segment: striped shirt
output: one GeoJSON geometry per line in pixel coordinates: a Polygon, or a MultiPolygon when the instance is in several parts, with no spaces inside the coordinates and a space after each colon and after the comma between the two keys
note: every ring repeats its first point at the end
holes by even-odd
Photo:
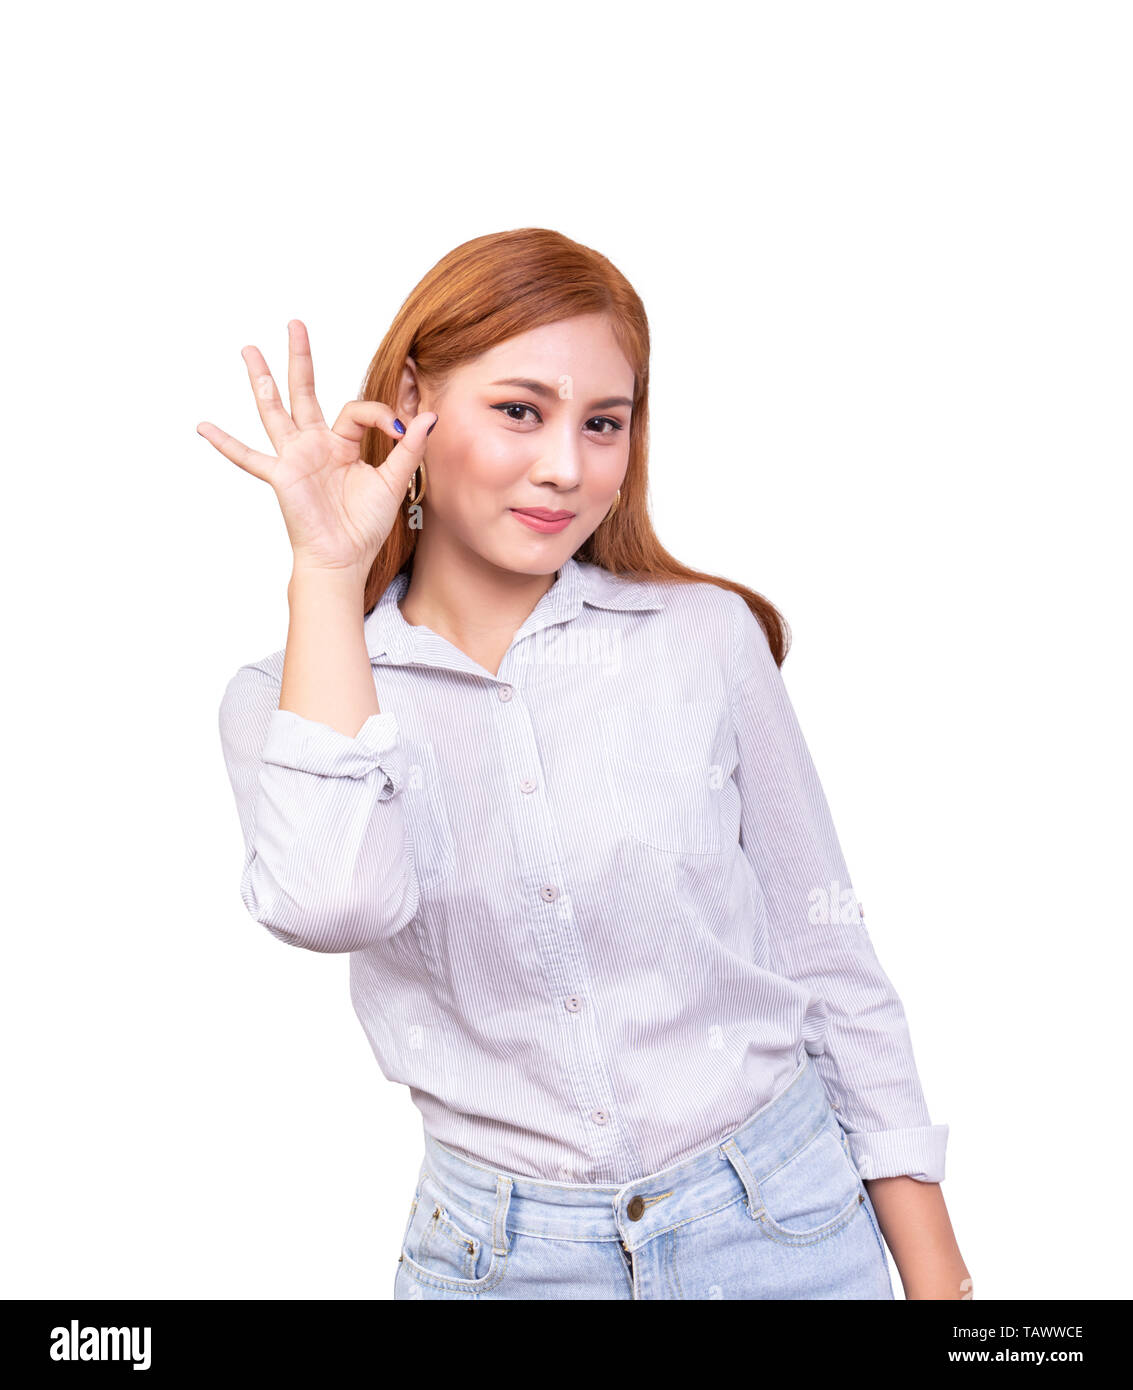
{"type": "Polygon", "coordinates": [[[876,958],[821,786],[764,631],[740,595],[709,582],[632,581],[571,557],[517,631],[495,675],[427,627],[409,625],[398,605],[409,579],[398,573],[363,622],[380,708],[353,737],[278,707],[284,651],[242,666],[228,684],[220,708],[220,736],[245,843],[240,895],[252,918],[280,941],[313,951],[349,953],[352,1003],[385,1077],[408,1086],[428,1133],[466,1157],[510,1173],[554,1182],[620,1184],[654,1173],[724,1138],[783,1090],[809,1052],[846,1132],[861,1176],[942,1180],[948,1126],[931,1124],[900,999],[876,958]]]}

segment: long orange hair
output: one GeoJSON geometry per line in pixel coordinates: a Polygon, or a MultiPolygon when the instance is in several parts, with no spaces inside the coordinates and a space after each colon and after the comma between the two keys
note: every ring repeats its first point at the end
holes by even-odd
{"type": "MultiPolygon", "coordinates": [[[[457,246],[434,265],[405,299],[369,365],[359,398],[395,403],[406,358],[412,356],[423,378],[440,389],[450,371],[516,335],[546,324],[588,313],[606,314],[619,345],[635,373],[628,464],[618,505],[577,550],[574,558],[601,566],[613,574],[648,580],[706,581],[740,593],[763,628],[776,663],[781,666],[790,645],[790,626],[764,596],[738,582],[689,568],[670,555],[655,533],[647,509],[649,327],[643,303],[628,281],[605,256],[554,231],[529,227],[481,236],[457,246]]],[[[363,609],[368,613],[398,572],[408,567],[416,546],[417,530],[409,526],[408,510],[404,507],[368,574],[363,609]]],[[[360,454],[367,463],[380,466],[396,442],[380,431],[367,429],[360,454]]]]}

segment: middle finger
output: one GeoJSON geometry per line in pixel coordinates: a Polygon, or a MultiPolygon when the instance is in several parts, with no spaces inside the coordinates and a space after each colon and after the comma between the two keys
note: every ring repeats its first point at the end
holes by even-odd
{"type": "Polygon", "coordinates": [[[302,321],[295,319],[288,323],[289,342],[288,383],[290,408],[293,420],[300,429],[326,425],[315,394],[313,365],[308,334],[302,321]]]}

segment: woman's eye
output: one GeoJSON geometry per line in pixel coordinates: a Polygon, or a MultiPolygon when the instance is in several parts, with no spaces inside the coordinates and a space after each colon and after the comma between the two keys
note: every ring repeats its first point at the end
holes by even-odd
{"type": "MultiPolygon", "coordinates": [[[[515,411],[529,411],[537,417],[538,413],[533,407],[520,403],[506,403],[506,404],[494,406],[493,408],[502,412],[515,411]]],[[[512,415],[506,417],[519,423],[524,422],[520,416],[512,415]]]]}
{"type": "MultiPolygon", "coordinates": [[[[522,403],[513,402],[493,406],[492,408],[506,414],[506,418],[517,423],[524,423],[523,412],[530,412],[536,420],[540,419],[538,411],[532,406],[522,403]],[[507,412],[519,412],[519,414],[511,414],[507,412]]],[[[609,417],[594,417],[587,422],[588,426],[599,425],[609,426],[609,429],[601,429],[594,431],[605,436],[621,430],[625,427],[618,421],[609,417]]]]}

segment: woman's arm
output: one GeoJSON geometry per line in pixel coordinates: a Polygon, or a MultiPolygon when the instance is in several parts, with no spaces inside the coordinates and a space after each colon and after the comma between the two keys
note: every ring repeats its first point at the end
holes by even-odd
{"type": "Polygon", "coordinates": [[[278,388],[259,349],[249,346],[242,351],[259,414],[277,456],[259,453],[206,421],[197,431],[235,465],[271,486],[282,512],[295,559],[288,595],[292,617],[281,671],[276,658],[242,667],[229,683],[220,707],[220,736],[246,842],[241,894],[251,915],[282,941],[315,951],[352,952],[396,933],[413,920],[419,892],[400,797],[407,770],[394,715],[379,709],[364,633],[363,602],[367,574],[396,522],[413,470],[419,465],[435,412],[418,413],[406,430],[383,401],[348,401],[330,429],[316,398],[310,341],[301,320],[289,322],[288,386],[291,411],[284,409],[278,388]],[[360,457],[367,429],[381,429],[400,442],[376,468],[360,457]]]}
{"type": "Polygon", "coordinates": [[[363,608],[366,574],[360,570],[324,570],[294,566],[288,590],[290,620],[282,677],[279,707],[311,720],[323,723],[353,739],[367,719],[380,711],[365,638],[363,608]]]}
{"type": "Polygon", "coordinates": [[[921,1183],[905,1175],[865,1181],[883,1235],[897,1265],[907,1300],[962,1300],[973,1298],[972,1282],[959,1250],[939,1183],[921,1183]]]}
{"type": "Polygon", "coordinates": [[[942,1180],[948,1126],[933,1124],[921,1089],[902,1002],[877,957],[860,911],[824,793],[783,680],[760,624],[740,596],[732,593],[734,622],[733,718],[737,759],[733,775],[741,805],[740,845],[754,872],[765,921],[764,957],[770,969],[808,990],[810,999],[802,1030],[808,1051],[847,1137],[852,1156],[863,1178],[906,1176],[931,1184],[942,1180]]]}
{"type": "Polygon", "coordinates": [[[759,623],[739,595],[732,595],[734,622],[733,716],[737,745],[735,781],[741,800],[741,846],[755,873],[766,916],[768,967],[808,989],[812,999],[803,1028],[812,1060],[838,1118],[910,1297],[964,1297],[967,1272],[959,1255],[941,1193],[948,1126],[932,1123],[917,1073],[908,1026],[901,1001],[876,956],[859,909],[826,799],[779,669],[759,623]]]}
{"type": "Polygon", "coordinates": [[[245,666],[230,681],[220,708],[220,737],[246,843],[240,895],[254,919],[285,943],[320,952],[350,952],[395,934],[411,921],[418,907],[418,889],[400,798],[407,771],[395,715],[380,711],[364,635],[363,578],[296,571],[289,586],[290,624],[282,671],[276,660],[245,666]]]}

